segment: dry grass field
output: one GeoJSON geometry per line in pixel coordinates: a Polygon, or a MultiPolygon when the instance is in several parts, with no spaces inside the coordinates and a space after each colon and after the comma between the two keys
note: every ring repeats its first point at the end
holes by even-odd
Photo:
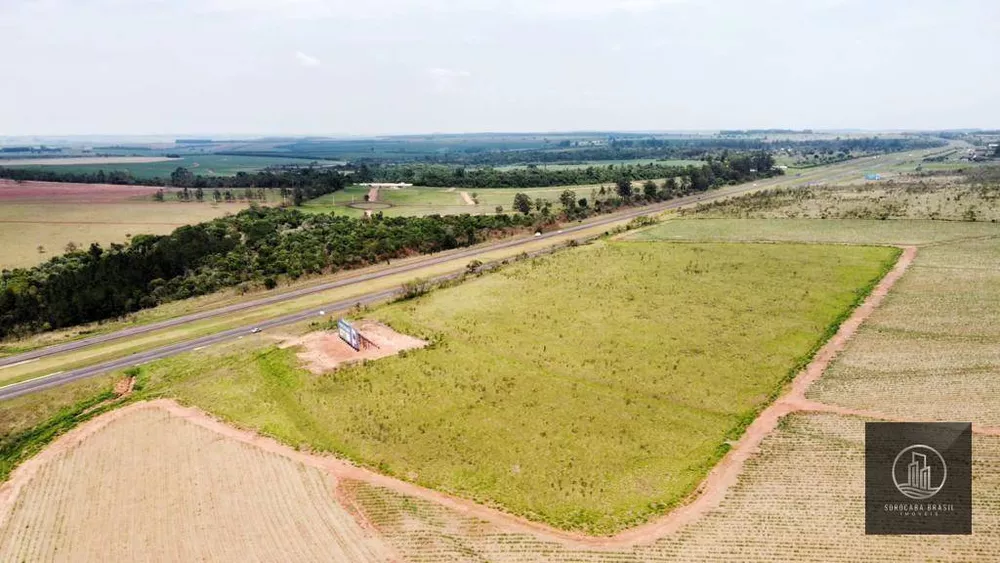
{"type": "Polygon", "coordinates": [[[958,175],[900,176],[892,180],[854,184],[799,187],[763,191],[715,203],[703,204],[688,212],[701,217],[735,217],[749,219],[919,219],[996,222],[1000,217],[1000,186],[992,180],[988,170],[977,170],[975,175],[958,175]]]}
{"type": "Polygon", "coordinates": [[[68,436],[21,470],[33,473],[10,508],[0,494],[0,561],[384,561],[392,559],[391,553],[335,501],[333,479],[325,472],[216,433],[160,409],[130,408],[94,422],[107,423],[76,443],[68,436]]]}
{"type": "Polygon", "coordinates": [[[0,239],[4,243],[0,251],[0,269],[33,266],[65,252],[66,245],[71,242],[85,248],[95,241],[103,245],[127,242],[133,234],[166,234],[181,226],[208,220],[241,210],[246,204],[237,203],[213,205],[207,204],[168,202],[161,203],[125,201],[118,203],[82,204],[78,203],[15,203],[1,202],[0,207],[0,239]]]}

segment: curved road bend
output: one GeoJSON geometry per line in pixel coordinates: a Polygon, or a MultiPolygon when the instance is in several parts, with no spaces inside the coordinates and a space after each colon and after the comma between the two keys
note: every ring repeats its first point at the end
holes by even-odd
{"type": "MultiPolygon", "coordinates": [[[[786,183],[792,186],[816,182],[828,182],[857,173],[857,161],[849,161],[850,170],[842,170],[843,166],[823,167],[824,175],[816,177],[804,174],[793,178],[783,176],[705,194],[687,196],[666,202],[603,217],[597,220],[566,227],[559,232],[551,232],[538,237],[520,237],[444,255],[431,257],[414,263],[292,291],[249,302],[237,304],[45,348],[0,359],[0,367],[17,364],[106,342],[270,304],[278,303],[299,297],[419,269],[457,259],[474,256],[495,250],[520,246],[533,242],[614,223],[641,216],[651,215],[695,203],[729,197],[757,189],[786,183]]],[[[343,310],[358,304],[367,305],[391,298],[399,292],[398,288],[364,294],[315,308],[165,346],[69,371],[60,372],[0,387],[0,400],[9,399],[81,379],[145,363],[244,336],[254,327],[265,329],[293,324],[317,315],[324,310],[343,310]]],[[[460,274],[454,273],[433,278],[437,281],[453,278],[460,274]]],[[[551,249],[534,252],[538,255],[551,249]]]]}

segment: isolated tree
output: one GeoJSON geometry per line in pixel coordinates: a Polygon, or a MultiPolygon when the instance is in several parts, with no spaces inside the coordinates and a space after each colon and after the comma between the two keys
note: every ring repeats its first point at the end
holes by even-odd
{"type": "Polygon", "coordinates": [[[71,241],[66,244],[64,251],[68,254],[68,253],[72,253],[78,250],[78,246],[75,242],[71,241]]]}
{"type": "Polygon", "coordinates": [[[38,245],[36,249],[39,254],[44,254],[46,251],[43,245],[38,245]]]}
{"type": "Polygon", "coordinates": [[[630,199],[633,195],[632,184],[631,180],[625,176],[621,176],[616,182],[616,190],[619,196],[626,200],[630,199]]]}
{"type": "Polygon", "coordinates": [[[574,208],[576,203],[576,194],[571,190],[565,190],[560,194],[559,199],[561,203],[565,209],[570,210],[574,208]]]}
{"type": "Polygon", "coordinates": [[[532,207],[532,203],[530,198],[527,194],[521,193],[517,193],[514,198],[513,204],[513,208],[525,215],[530,214],[532,207]]]}
{"type": "Polygon", "coordinates": [[[499,206],[496,206],[495,210],[498,215],[503,213],[504,210],[502,205],[497,205],[499,206]]]}
{"type": "Polygon", "coordinates": [[[219,189],[215,189],[214,191],[213,189],[213,198],[216,203],[220,202],[222,198],[222,195],[219,189]]]}
{"type": "Polygon", "coordinates": [[[183,167],[179,167],[172,172],[170,177],[172,185],[179,187],[185,187],[193,185],[196,176],[189,170],[183,167]]]}
{"type": "Polygon", "coordinates": [[[201,187],[197,187],[194,193],[195,199],[200,202],[203,201],[204,197],[204,191],[201,187]]]}
{"type": "Polygon", "coordinates": [[[656,199],[657,195],[657,191],[658,187],[652,180],[647,180],[643,185],[643,190],[644,196],[651,200],[656,199]]]}
{"type": "Polygon", "coordinates": [[[541,211],[543,207],[545,204],[545,200],[541,198],[536,198],[534,201],[534,206],[536,210],[537,211],[541,211]]]}

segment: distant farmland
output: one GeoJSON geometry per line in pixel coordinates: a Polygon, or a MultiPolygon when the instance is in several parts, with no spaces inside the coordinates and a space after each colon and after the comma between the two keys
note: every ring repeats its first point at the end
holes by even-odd
{"type": "MultiPolygon", "coordinates": [[[[139,178],[168,177],[177,167],[184,167],[199,175],[224,176],[232,176],[239,172],[254,172],[273,166],[293,165],[302,166],[310,164],[311,160],[295,158],[242,156],[207,154],[202,155],[186,154],[179,158],[149,162],[142,162],[87,164],[32,165],[23,160],[11,161],[19,164],[7,165],[0,159],[0,167],[7,166],[15,168],[34,168],[51,169],[58,172],[94,173],[100,170],[107,172],[115,170],[127,171],[139,178]]],[[[320,164],[340,164],[336,161],[321,161],[320,164]]],[[[121,161],[119,157],[114,161],[121,161]]]]}
{"type": "Polygon", "coordinates": [[[0,250],[0,269],[32,266],[64,253],[69,242],[83,249],[95,242],[105,245],[112,243],[124,243],[136,234],[166,234],[181,226],[205,221],[230,213],[235,213],[250,204],[245,201],[213,203],[210,194],[205,202],[180,202],[169,192],[165,202],[153,202],[152,195],[158,188],[133,186],[52,183],[34,182],[18,183],[0,180],[0,238],[4,243],[0,250]]]}

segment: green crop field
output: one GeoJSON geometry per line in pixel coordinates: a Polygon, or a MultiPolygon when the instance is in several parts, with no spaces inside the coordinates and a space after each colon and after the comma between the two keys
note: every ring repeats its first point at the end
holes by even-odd
{"type": "Polygon", "coordinates": [[[384,472],[495,505],[564,528],[599,533],[615,532],[663,512],[689,494],[726,449],[725,441],[735,437],[829,333],[830,328],[895,259],[895,249],[847,246],[626,243],[600,243],[541,259],[535,259],[430,295],[378,309],[370,315],[402,331],[432,340],[430,348],[316,377],[299,367],[293,350],[244,351],[209,359],[202,355],[174,358],[148,366],[151,388],[293,444],[334,452],[384,472]]]}
{"type": "MultiPolygon", "coordinates": [[[[168,177],[177,167],[184,167],[199,175],[218,176],[230,176],[240,172],[254,172],[271,166],[284,165],[304,166],[309,164],[311,160],[279,157],[262,157],[207,154],[185,154],[179,159],[149,163],[36,166],[22,165],[15,168],[37,168],[68,173],[93,173],[99,171],[126,170],[138,178],[168,177]]],[[[323,161],[322,164],[338,164],[338,161],[323,161]]]]}

